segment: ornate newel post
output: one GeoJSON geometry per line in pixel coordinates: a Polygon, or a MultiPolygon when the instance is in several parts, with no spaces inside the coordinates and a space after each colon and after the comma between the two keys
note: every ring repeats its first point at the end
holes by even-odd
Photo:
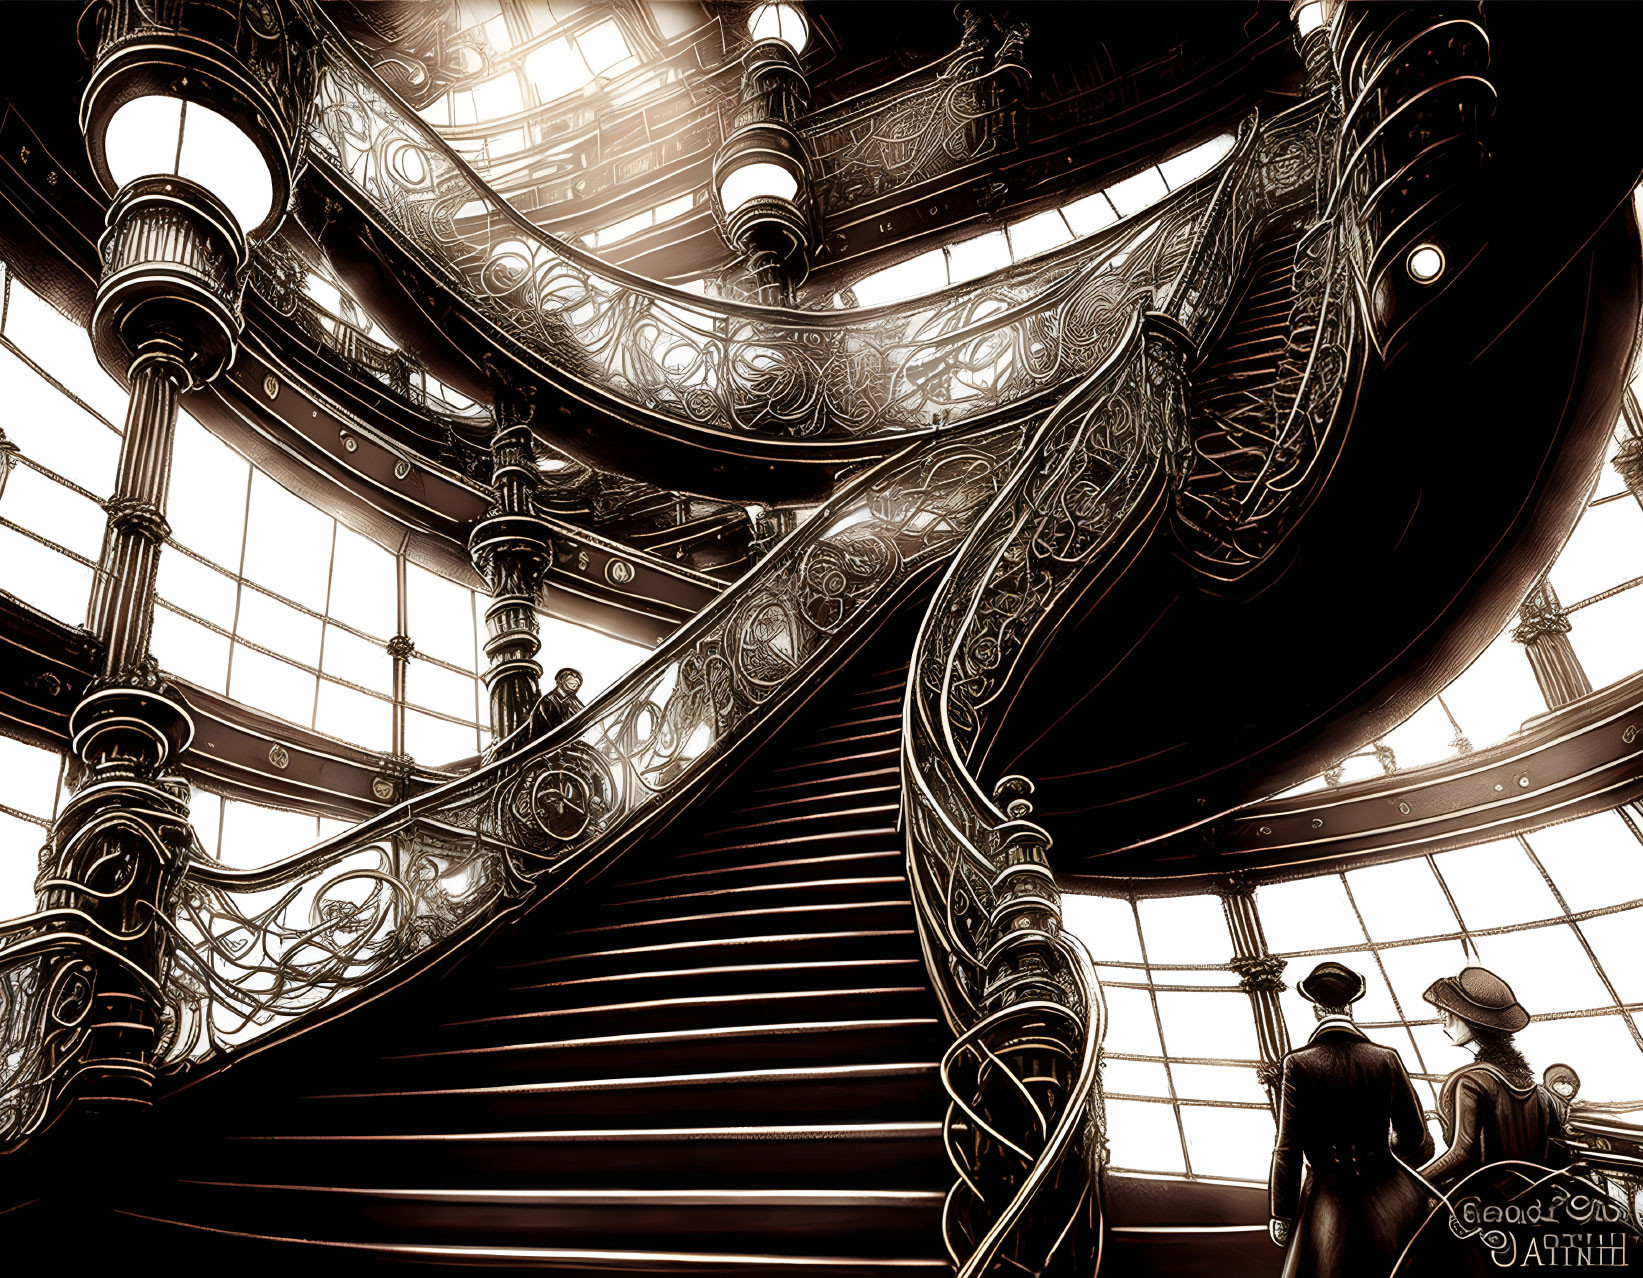
{"type": "Polygon", "coordinates": [[[170,774],[194,735],[188,707],[160,675],[149,651],[157,564],[168,529],[165,514],[179,397],[218,376],[235,358],[248,237],[267,233],[282,217],[289,196],[293,131],[272,89],[297,87],[270,69],[294,58],[270,9],[181,1],[161,6],[116,0],[89,8],[80,32],[95,61],[80,113],[93,168],[113,198],[100,248],[103,268],[90,326],[99,361],[131,386],[125,430],[87,625],[104,645],[99,671],[70,717],[71,745],[84,777],[49,836],[37,885],[44,932],[35,941],[57,966],[50,983],[68,994],[53,1016],[72,1015],[74,1032],[55,1036],[49,1094],[41,1097],[40,1116],[66,1107],[88,1116],[130,1113],[147,1105],[162,1040],[168,918],[190,840],[187,785],[170,774]]]}
{"type": "Polygon", "coordinates": [[[810,37],[808,23],[798,4],[765,2],[752,8],[748,24],[752,41],[743,57],[742,98],[733,129],[714,157],[711,188],[719,227],[728,244],[744,257],[761,303],[790,306],[795,290],[808,275],[811,234],[810,172],[802,138],[792,124],[809,105],[810,90],[798,59],[810,37]]]}
{"type": "Polygon", "coordinates": [[[1519,621],[1512,631],[1513,639],[1524,646],[1532,669],[1549,709],[1555,709],[1590,693],[1593,689],[1568,637],[1572,627],[1549,580],[1543,577],[1520,606],[1519,621]]]}
{"type": "Polygon", "coordinates": [[[489,693],[492,734],[499,741],[525,723],[541,694],[540,638],[535,606],[550,565],[552,552],[548,526],[536,513],[535,498],[541,482],[533,441],[534,397],[496,378],[495,423],[491,446],[493,498],[485,518],[472,529],[469,545],[474,565],[489,585],[493,600],[486,612],[487,629],[485,682],[489,693]]]}
{"type": "Polygon", "coordinates": [[[1239,975],[1241,988],[1249,996],[1256,1025],[1261,1063],[1257,1071],[1276,1112],[1279,1103],[1278,1090],[1281,1062],[1290,1045],[1278,995],[1286,988],[1282,978],[1285,961],[1270,954],[1256,908],[1252,884],[1241,878],[1231,879],[1219,889],[1234,951],[1231,966],[1239,975]]]}

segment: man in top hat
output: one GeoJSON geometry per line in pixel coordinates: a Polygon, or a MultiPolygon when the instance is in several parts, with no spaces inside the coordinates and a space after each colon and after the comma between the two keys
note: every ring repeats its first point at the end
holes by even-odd
{"type": "Polygon", "coordinates": [[[1298,993],[1313,1003],[1318,1025],[1306,1044],[1290,1052],[1283,1060],[1279,1123],[1270,1176],[1270,1234],[1275,1244],[1288,1247],[1282,1278],[1386,1278],[1426,1211],[1426,1192],[1405,1163],[1429,1158],[1433,1149],[1413,1087],[1396,1051],[1373,1043],[1352,1023],[1349,1007],[1365,993],[1364,977],[1338,962],[1321,962],[1298,986],[1298,993]]]}

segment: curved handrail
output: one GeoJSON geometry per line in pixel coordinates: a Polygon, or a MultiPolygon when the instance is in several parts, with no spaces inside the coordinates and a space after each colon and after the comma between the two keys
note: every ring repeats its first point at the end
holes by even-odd
{"type": "Polygon", "coordinates": [[[880,440],[888,446],[941,425],[974,419],[1072,382],[1107,358],[1115,300],[1139,281],[1157,285],[1176,274],[1215,178],[1213,171],[1154,209],[1144,223],[1126,223],[1041,259],[906,303],[863,309],[813,312],[711,300],[634,275],[545,233],[501,202],[430,127],[395,98],[321,12],[308,6],[321,51],[318,97],[309,136],[309,156],[387,235],[477,316],[497,341],[546,380],[658,429],[809,444],[880,440]]]}

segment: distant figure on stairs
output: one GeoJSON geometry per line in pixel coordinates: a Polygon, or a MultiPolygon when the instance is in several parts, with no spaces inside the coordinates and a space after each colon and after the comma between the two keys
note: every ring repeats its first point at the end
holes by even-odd
{"type": "Polygon", "coordinates": [[[539,708],[539,733],[551,731],[572,718],[585,707],[577,694],[583,683],[583,677],[580,671],[567,667],[559,670],[555,677],[555,689],[543,696],[539,708]]]}
{"type": "Polygon", "coordinates": [[[1282,1278],[1385,1278],[1426,1213],[1427,1192],[1405,1164],[1430,1158],[1433,1146],[1408,1074],[1395,1050],[1372,1043],[1351,1021],[1349,1006],[1365,993],[1364,977],[1339,963],[1323,962],[1298,984],[1298,992],[1314,1004],[1318,1025],[1307,1044],[1289,1053],[1283,1060],[1279,1123],[1270,1176],[1270,1236],[1276,1245],[1287,1248],[1282,1278]],[[1396,1157],[1388,1137],[1395,1137],[1396,1157]]]}

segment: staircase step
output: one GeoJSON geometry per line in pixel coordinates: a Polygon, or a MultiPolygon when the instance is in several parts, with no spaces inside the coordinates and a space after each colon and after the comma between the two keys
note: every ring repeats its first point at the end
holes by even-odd
{"type": "Polygon", "coordinates": [[[695,866],[610,886],[610,902],[644,898],[651,894],[670,891],[706,890],[719,885],[728,891],[750,884],[771,885],[833,873],[848,874],[875,874],[903,869],[905,854],[898,848],[814,854],[797,857],[779,857],[718,866],[695,866]]]}
{"type": "Polygon", "coordinates": [[[651,888],[642,895],[606,900],[588,912],[589,920],[608,925],[671,916],[686,908],[716,907],[739,910],[802,903],[816,906],[861,903],[890,894],[902,895],[907,890],[903,874],[813,877],[761,882],[756,872],[749,872],[755,881],[734,885],[725,884],[721,879],[708,886],[694,884],[674,885],[675,890],[651,888]]]}
{"type": "Polygon", "coordinates": [[[639,945],[615,943],[603,948],[502,965],[503,970],[557,980],[606,975],[667,970],[710,963],[785,962],[902,957],[919,954],[916,934],[911,925],[882,928],[823,927],[809,930],[755,932],[750,934],[639,945]]]}

